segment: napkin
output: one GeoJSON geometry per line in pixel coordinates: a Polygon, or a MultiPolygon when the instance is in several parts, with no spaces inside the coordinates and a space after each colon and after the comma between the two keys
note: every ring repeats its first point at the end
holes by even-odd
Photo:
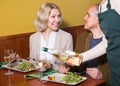
{"type": "Polygon", "coordinates": [[[8,64],[5,62],[0,62],[0,69],[2,69],[2,66],[8,64]]]}
{"type": "Polygon", "coordinates": [[[24,75],[25,78],[27,79],[40,78],[40,72],[37,72],[33,74],[24,75]]]}
{"type": "MultiPolygon", "coordinates": [[[[40,72],[36,72],[36,73],[24,75],[25,78],[27,79],[40,78],[40,74],[41,76],[40,72]]],[[[47,76],[53,73],[55,73],[55,71],[53,70],[48,70],[43,72],[43,76],[47,76]]]]}

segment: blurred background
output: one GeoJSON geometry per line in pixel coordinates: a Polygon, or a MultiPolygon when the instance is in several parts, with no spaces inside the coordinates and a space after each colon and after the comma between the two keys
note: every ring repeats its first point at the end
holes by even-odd
{"type": "Polygon", "coordinates": [[[35,18],[36,18],[37,12],[41,5],[42,4],[45,2],[52,2],[58,5],[60,8],[62,12],[63,20],[63,24],[62,22],[61,28],[64,27],[68,27],[82,25],[84,24],[84,20],[83,19],[85,15],[87,10],[91,5],[99,3],[102,0],[0,0],[0,36],[3,36],[17,34],[26,33],[36,31],[36,28],[35,28],[33,23],[35,18]]]}

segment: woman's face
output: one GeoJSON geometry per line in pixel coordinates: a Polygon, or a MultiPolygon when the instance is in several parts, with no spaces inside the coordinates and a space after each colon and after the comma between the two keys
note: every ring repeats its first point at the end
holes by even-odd
{"type": "Polygon", "coordinates": [[[58,30],[59,27],[61,23],[62,19],[61,14],[58,9],[52,9],[50,14],[48,18],[48,29],[50,29],[54,31],[58,30]]]}

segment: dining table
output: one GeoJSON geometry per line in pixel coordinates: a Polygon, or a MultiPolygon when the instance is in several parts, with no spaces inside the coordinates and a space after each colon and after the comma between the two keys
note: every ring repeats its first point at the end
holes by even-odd
{"type": "MultiPolygon", "coordinates": [[[[68,86],[66,84],[56,83],[57,82],[44,81],[37,78],[28,79],[27,80],[24,76],[28,74],[32,74],[39,71],[40,70],[36,70],[29,72],[21,72],[13,70],[11,70],[15,73],[9,75],[5,75],[5,71],[6,72],[9,70],[6,68],[1,68],[0,71],[0,86],[68,86]]],[[[105,86],[105,80],[101,80],[89,78],[86,79],[86,80],[76,85],[77,86],[105,86]]]]}

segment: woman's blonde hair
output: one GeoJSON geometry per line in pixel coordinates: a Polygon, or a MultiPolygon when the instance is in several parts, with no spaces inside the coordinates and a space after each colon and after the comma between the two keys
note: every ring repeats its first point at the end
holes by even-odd
{"type": "Polygon", "coordinates": [[[34,24],[36,28],[40,31],[45,31],[47,28],[48,18],[50,14],[52,9],[58,9],[61,15],[62,15],[60,10],[58,6],[53,3],[49,3],[47,2],[43,4],[40,8],[37,14],[37,18],[35,20],[34,24]]]}

